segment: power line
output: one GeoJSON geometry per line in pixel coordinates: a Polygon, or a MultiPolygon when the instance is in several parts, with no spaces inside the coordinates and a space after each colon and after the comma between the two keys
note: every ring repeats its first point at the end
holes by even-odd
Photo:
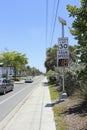
{"type": "Polygon", "coordinates": [[[56,12],[54,21],[52,34],[51,41],[51,47],[52,45],[53,38],[55,27],[57,16],[59,5],[59,0],[57,2],[56,12]]]}
{"type": "MultiPolygon", "coordinates": [[[[49,31],[52,32],[53,23],[54,21],[53,22],[54,18],[55,9],[55,5],[56,3],[55,2],[57,1],[54,0],[53,8],[52,15],[51,27],[51,31],[49,31]]],[[[50,33],[50,37],[51,37],[51,33],[50,33]]]]}
{"type": "Polygon", "coordinates": [[[47,40],[48,34],[47,36],[48,30],[48,0],[46,0],[46,42],[45,40],[46,44],[46,50],[47,48],[47,40]]]}

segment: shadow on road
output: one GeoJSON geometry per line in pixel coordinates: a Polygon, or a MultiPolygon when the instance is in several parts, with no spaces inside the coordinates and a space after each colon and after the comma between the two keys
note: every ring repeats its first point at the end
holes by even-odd
{"type": "Polygon", "coordinates": [[[48,82],[43,82],[43,86],[45,87],[48,86],[48,82]]]}

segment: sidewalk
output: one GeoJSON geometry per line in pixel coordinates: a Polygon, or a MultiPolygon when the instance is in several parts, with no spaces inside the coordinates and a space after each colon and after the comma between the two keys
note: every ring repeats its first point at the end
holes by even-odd
{"type": "Polygon", "coordinates": [[[36,87],[32,93],[25,102],[22,106],[17,113],[16,112],[13,118],[12,116],[12,118],[8,123],[2,130],[49,130],[47,129],[52,130],[56,130],[54,119],[53,111],[51,106],[51,102],[50,98],[49,89],[46,83],[46,79],[44,79],[38,87],[36,87]]]}

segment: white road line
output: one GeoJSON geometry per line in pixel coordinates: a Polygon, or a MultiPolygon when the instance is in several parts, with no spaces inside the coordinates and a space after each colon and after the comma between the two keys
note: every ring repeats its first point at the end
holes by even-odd
{"type": "MultiPolygon", "coordinates": [[[[23,88],[23,89],[19,91],[11,96],[0,102],[0,105],[4,103],[15,96],[16,95],[20,93],[26,89],[28,88],[23,88]]],[[[37,82],[37,85],[38,83],[41,79],[40,78],[37,82]]],[[[35,84],[36,86],[36,82],[34,82],[33,85],[35,84]]]]}
{"type": "Polygon", "coordinates": [[[11,96],[0,102],[0,105],[4,103],[15,96],[16,95],[20,93],[26,89],[27,88],[23,88],[23,89],[19,91],[11,96]]]}

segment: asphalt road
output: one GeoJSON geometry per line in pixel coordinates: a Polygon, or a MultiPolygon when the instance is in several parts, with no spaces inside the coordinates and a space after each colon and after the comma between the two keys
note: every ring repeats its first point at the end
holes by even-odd
{"type": "Polygon", "coordinates": [[[41,76],[34,78],[34,82],[32,83],[23,83],[15,84],[14,89],[13,91],[6,93],[6,95],[0,95],[0,121],[2,121],[15,107],[29,94],[33,89],[37,87],[40,82],[44,77],[45,76],[41,76]]]}

